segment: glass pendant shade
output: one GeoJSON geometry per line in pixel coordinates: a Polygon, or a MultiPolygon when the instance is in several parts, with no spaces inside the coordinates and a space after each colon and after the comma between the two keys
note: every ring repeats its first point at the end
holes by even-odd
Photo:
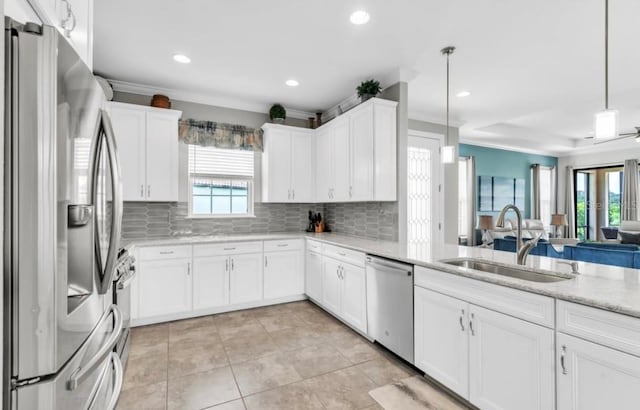
{"type": "Polygon", "coordinates": [[[443,146],[442,149],[442,162],[445,164],[452,164],[456,162],[456,147],[454,146],[443,146]]]}
{"type": "Polygon", "coordinates": [[[618,110],[605,110],[595,114],[594,119],[594,135],[596,139],[602,139],[613,138],[618,136],[618,110]]]}

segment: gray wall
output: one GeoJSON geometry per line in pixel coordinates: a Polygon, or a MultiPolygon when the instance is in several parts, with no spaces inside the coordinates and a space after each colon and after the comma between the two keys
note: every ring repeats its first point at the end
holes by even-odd
{"type": "MultiPolygon", "coordinates": [[[[179,203],[145,203],[131,202],[125,203],[125,210],[123,218],[123,237],[127,239],[160,237],[172,235],[201,234],[227,234],[302,231],[308,226],[308,210],[321,213],[332,231],[375,239],[398,240],[397,203],[299,204],[276,204],[260,203],[261,193],[261,154],[256,152],[255,159],[254,194],[256,201],[254,205],[255,218],[239,218],[193,219],[187,218],[188,185],[186,145],[180,143],[179,154],[179,203]]],[[[239,110],[180,101],[173,101],[172,108],[183,111],[183,118],[190,118],[237,124],[258,128],[269,120],[267,114],[239,110]]],[[[114,101],[148,106],[151,97],[137,94],[114,92],[114,101]]],[[[304,126],[305,120],[288,119],[286,124],[296,126],[304,126]]]]}
{"type": "MultiPolygon", "coordinates": [[[[444,239],[446,243],[457,244],[458,240],[458,168],[457,164],[445,164],[443,181],[444,199],[445,206],[443,222],[444,230],[444,239]]],[[[446,126],[444,125],[409,119],[408,124],[408,129],[413,130],[427,132],[443,135],[446,135],[446,126]]],[[[449,127],[449,140],[444,142],[447,145],[455,145],[457,150],[459,139],[459,129],[454,127],[449,127]]],[[[406,168],[405,170],[405,180],[406,178],[406,168]]]]}

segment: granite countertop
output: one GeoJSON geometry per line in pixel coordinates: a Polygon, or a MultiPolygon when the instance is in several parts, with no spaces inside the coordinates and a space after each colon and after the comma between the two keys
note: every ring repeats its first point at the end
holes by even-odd
{"type": "MultiPolygon", "coordinates": [[[[640,318],[640,270],[583,262],[578,262],[580,274],[573,279],[550,283],[540,283],[456,267],[442,263],[441,260],[469,257],[480,258],[500,263],[515,265],[516,254],[488,249],[442,244],[435,244],[417,251],[409,249],[396,242],[382,241],[332,233],[324,233],[284,232],[286,233],[179,237],[124,241],[126,246],[144,246],[222,242],[300,238],[308,238],[383,257],[492,283],[612,311],[640,318]]],[[[529,255],[526,267],[536,270],[555,272],[567,276],[571,270],[569,266],[558,263],[559,259],[529,255]]]]}

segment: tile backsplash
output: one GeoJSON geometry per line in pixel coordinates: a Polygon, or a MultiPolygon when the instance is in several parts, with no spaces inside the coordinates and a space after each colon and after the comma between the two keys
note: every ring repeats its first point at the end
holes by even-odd
{"type": "Polygon", "coordinates": [[[333,232],[384,240],[397,240],[398,235],[397,220],[397,203],[376,203],[306,204],[276,204],[254,203],[254,218],[187,219],[188,204],[183,202],[173,203],[125,202],[123,218],[123,239],[145,239],[181,235],[208,235],[304,231],[308,225],[308,211],[320,212],[333,232]]]}

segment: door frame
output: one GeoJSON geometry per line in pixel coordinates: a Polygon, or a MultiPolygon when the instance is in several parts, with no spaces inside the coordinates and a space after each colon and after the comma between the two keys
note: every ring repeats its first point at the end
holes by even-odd
{"type": "MultiPolygon", "coordinates": [[[[433,209],[437,210],[436,222],[440,224],[440,229],[434,231],[432,237],[434,241],[444,242],[444,208],[445,204],[444,197],[444,165],[441,159],[441,152],[442,148],[445,144],[445,136],[441,134],[417,130],[409,129],[407,141],[407,155],[410,145],[410,141],[412,137],[417,138],[422,138],[434,140],[438,143],[439,148],[438,163],[439,161],[438,172],[438,183],[441,187],[437,192],[438,198],[433,209]]],[[[399,231],[404,233],[403,238],[400,238],[403,243],[408,244],[408,231],[407,227],[408,219],[408,213],[406,209],[404,211],[405,215],[404,221],[402,222],[405,226],[399,231]]],[[[408,194],[408,186],[404,194],[404,207],[406,208],[408,203],[406,197],[408,194]]],[[[408,171],[406,177],[408,178],[408,171]]],[[[404,160],[407,161],[406,157],[404,160]]]]}

